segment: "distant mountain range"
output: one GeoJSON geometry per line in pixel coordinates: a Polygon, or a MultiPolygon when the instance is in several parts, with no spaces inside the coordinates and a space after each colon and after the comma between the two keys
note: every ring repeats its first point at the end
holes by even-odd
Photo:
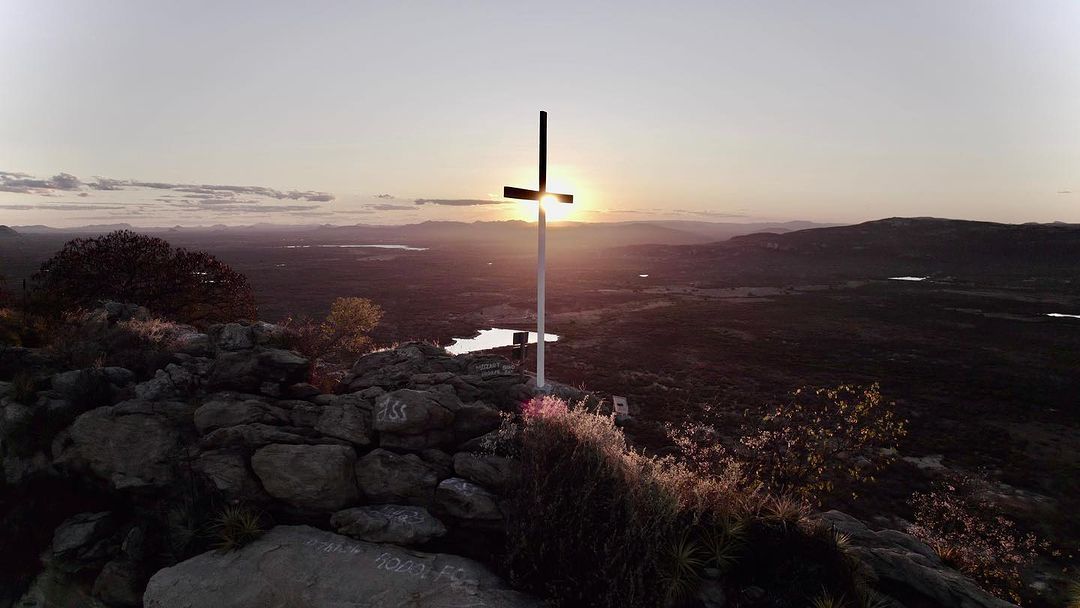
{"type": "Polygon", "coordinates": [[[5,225],[0,225],[0,238],[16,237],[19,236],[19,232],[5,225]]]}
{"type": "MultiPolygon", "coordinates": [[[[20,233],[39,235],[96,234],[125,229],[164,236],[177,235],[237,234],[247,236],[270,235],[288,235],[314,242],[395,243],[425,246],[456,243],[479,244],[514,244],[535,242],[536,225],[517,220],[472,222],[434,221],[404,225],[294,225],[256,224],[247,226],[149,227],[136,227],[126,224],[93,225],[69,228],[56,228],[39,225],[16,227],[20,233]]],[[[553,222],[549,225],[549,239],[553,246],[570,247],[603,247],[652,243],[663,244],[699,244],[726,240],[734,236],[766,231],[777,233],[830,225],[803,221],[744,223],[719,223],[695,221],[634,221],[609,223],[553,222]]]]}

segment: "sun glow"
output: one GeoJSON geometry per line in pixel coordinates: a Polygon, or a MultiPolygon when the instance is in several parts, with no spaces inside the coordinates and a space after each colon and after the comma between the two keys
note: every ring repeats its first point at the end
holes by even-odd
{"type": "MultiPolygon", "coordinates": [[[[558,202],[550,197],[545,197],[542,203],[544,207],[548,221],[573,221],[583,219],[592,200],[589,189],[580,176],[574,180],[550,178],[547,185],[547,191],[555,193],[565,193],[574,195],[574,203],[570,204],[558,202]]],[[[512,218],[532,222],[537,222],[538,212],[535,201],[514,201],[514,207],[511,212],[512,218]]],[[[568,167],[551,167],[548,175],[557,174],[566,175],[574,171],[568,167]]],[[[529,172],[535,172],[535,168],[523,168],[519,171],[521,175],[520,182],[528,183],[529,172]]]]}

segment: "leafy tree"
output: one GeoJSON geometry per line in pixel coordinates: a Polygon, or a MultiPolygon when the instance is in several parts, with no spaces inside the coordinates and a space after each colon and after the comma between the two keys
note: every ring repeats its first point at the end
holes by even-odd
{"type": "Polygon", "coordinates": [[[240,318],[256,318],[256,308],[253,294],[246,277],[208,253],[172,247],[166,240],[122,229],[99,237],[72,239],[55,255],[44,263],[34,277],[48,301],[64,309],[94,306],[99,301],[105,299],[136,303],[148,307],[159,315],[183,322],[201,325],[240,318]]]}

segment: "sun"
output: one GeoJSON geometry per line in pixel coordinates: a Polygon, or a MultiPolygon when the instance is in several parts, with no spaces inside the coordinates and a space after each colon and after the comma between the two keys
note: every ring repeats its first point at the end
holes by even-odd
{"type": "MultiPolygon", "coordinates": [[[[582,217],[586,212],[586,207],[590,198],[583,180],[577,179],[556,178],[549,180],[547,187],[548,192],[573,194],[575,203],[569,204],[558,202],[552,197],[544,197],[543,203],[547,221],[573,221],[582,217]]],[[[515,200],[511,217],[529,222],[536,222],[538,214],[536,202],[515,200]]],[[[559,173],[567,174],[573,171],[560,167],[559,173]]],[[[522,171],[523,175],[527,175],[527,171],[522,171]]]]}

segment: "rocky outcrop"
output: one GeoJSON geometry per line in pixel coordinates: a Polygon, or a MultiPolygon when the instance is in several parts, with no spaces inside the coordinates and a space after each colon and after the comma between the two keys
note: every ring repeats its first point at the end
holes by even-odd
{"type": "Polygon", "coordinates": [[[943,565],[939,557],[931,548],[912,536],[895,530],[872,531],[862,522],[839,511],[830,511],[819,515],[822,523],[849,537],[851,553],[870,569],[880,588],[902,601],[916,599],[922,603],[929,601],[934,605],[962,608],[1015,608],[1015,605],[990,595],[960,573],[943,565]]]}
{"type": "MultiPolygon", "coordinates": [[[[500,423],[533,393],[523,374],[506,360],[491,356],[453,356],[428,344],[410,344],[360,357],[333,394],[321,394],[308,380],[309,361],[284,347],[281,329],[268,324],[242,322],[210,327],[205,334],[186,326],[169,329],[173,334],[145,365],[61,370],[47,354],[31,349],[0,349],[0,378],[10,364],[32,364],[30,387],[0,381],[0,454],[6,483],[22,491],[36,483],[79,488],[71,506],[53,503],[55,530],[44,529],[31,555],[42,556],[42,571],[19,584],[29,587],[19,606],[392,606],[536,606],[476,562],[445,553],[417,553],[398,544],[485,557],[503,546],[510,495],[523,475],[500,423]],[[204,553],[151,576],[152,569],[209,546],[205,530],[222,530],[225,505],[266,522],[303,522],[333,529],[336,533],[303,526],[279,526],[239,551],[204,553]]],[[[880,589],[899,599],[958,608],[1003,608],[1008,605],[985,594],[974,583],[942,565],[932,551],[913,537],[894,531],[871,531],[858,520],[830,511],[821,518],[852,538],[852,554],[871,568],[880,589]]],[[[146,310],[119,304],[89,315],[102,329],[125,320],[146,319],[146,310]]],[[[724,606],[726,588],[712,580],[698,593],[703,606],[724,606]]],[[[574,403],[586,397],[579,390],[559,386],[560,394],[574,403]]]]}
{"type": "Polygon", "coordinates": [[[331,606],[343,608],[373,608],[387,606],[408,606],[418,608],[447,608],[469,606],[488,606],[504,608],[540,607],[539,601],[512,590],[497,576],[478,562],[451,555],[414,552],[390,545],[371,544],[306,526],[278,526],[261,538],[240,550],[230,553],[208,552],[156,573],[148,583],[143,604],[148,608],[188,608],[196,606],[214,606],[220,608],[323,608],[331,606]]]}

